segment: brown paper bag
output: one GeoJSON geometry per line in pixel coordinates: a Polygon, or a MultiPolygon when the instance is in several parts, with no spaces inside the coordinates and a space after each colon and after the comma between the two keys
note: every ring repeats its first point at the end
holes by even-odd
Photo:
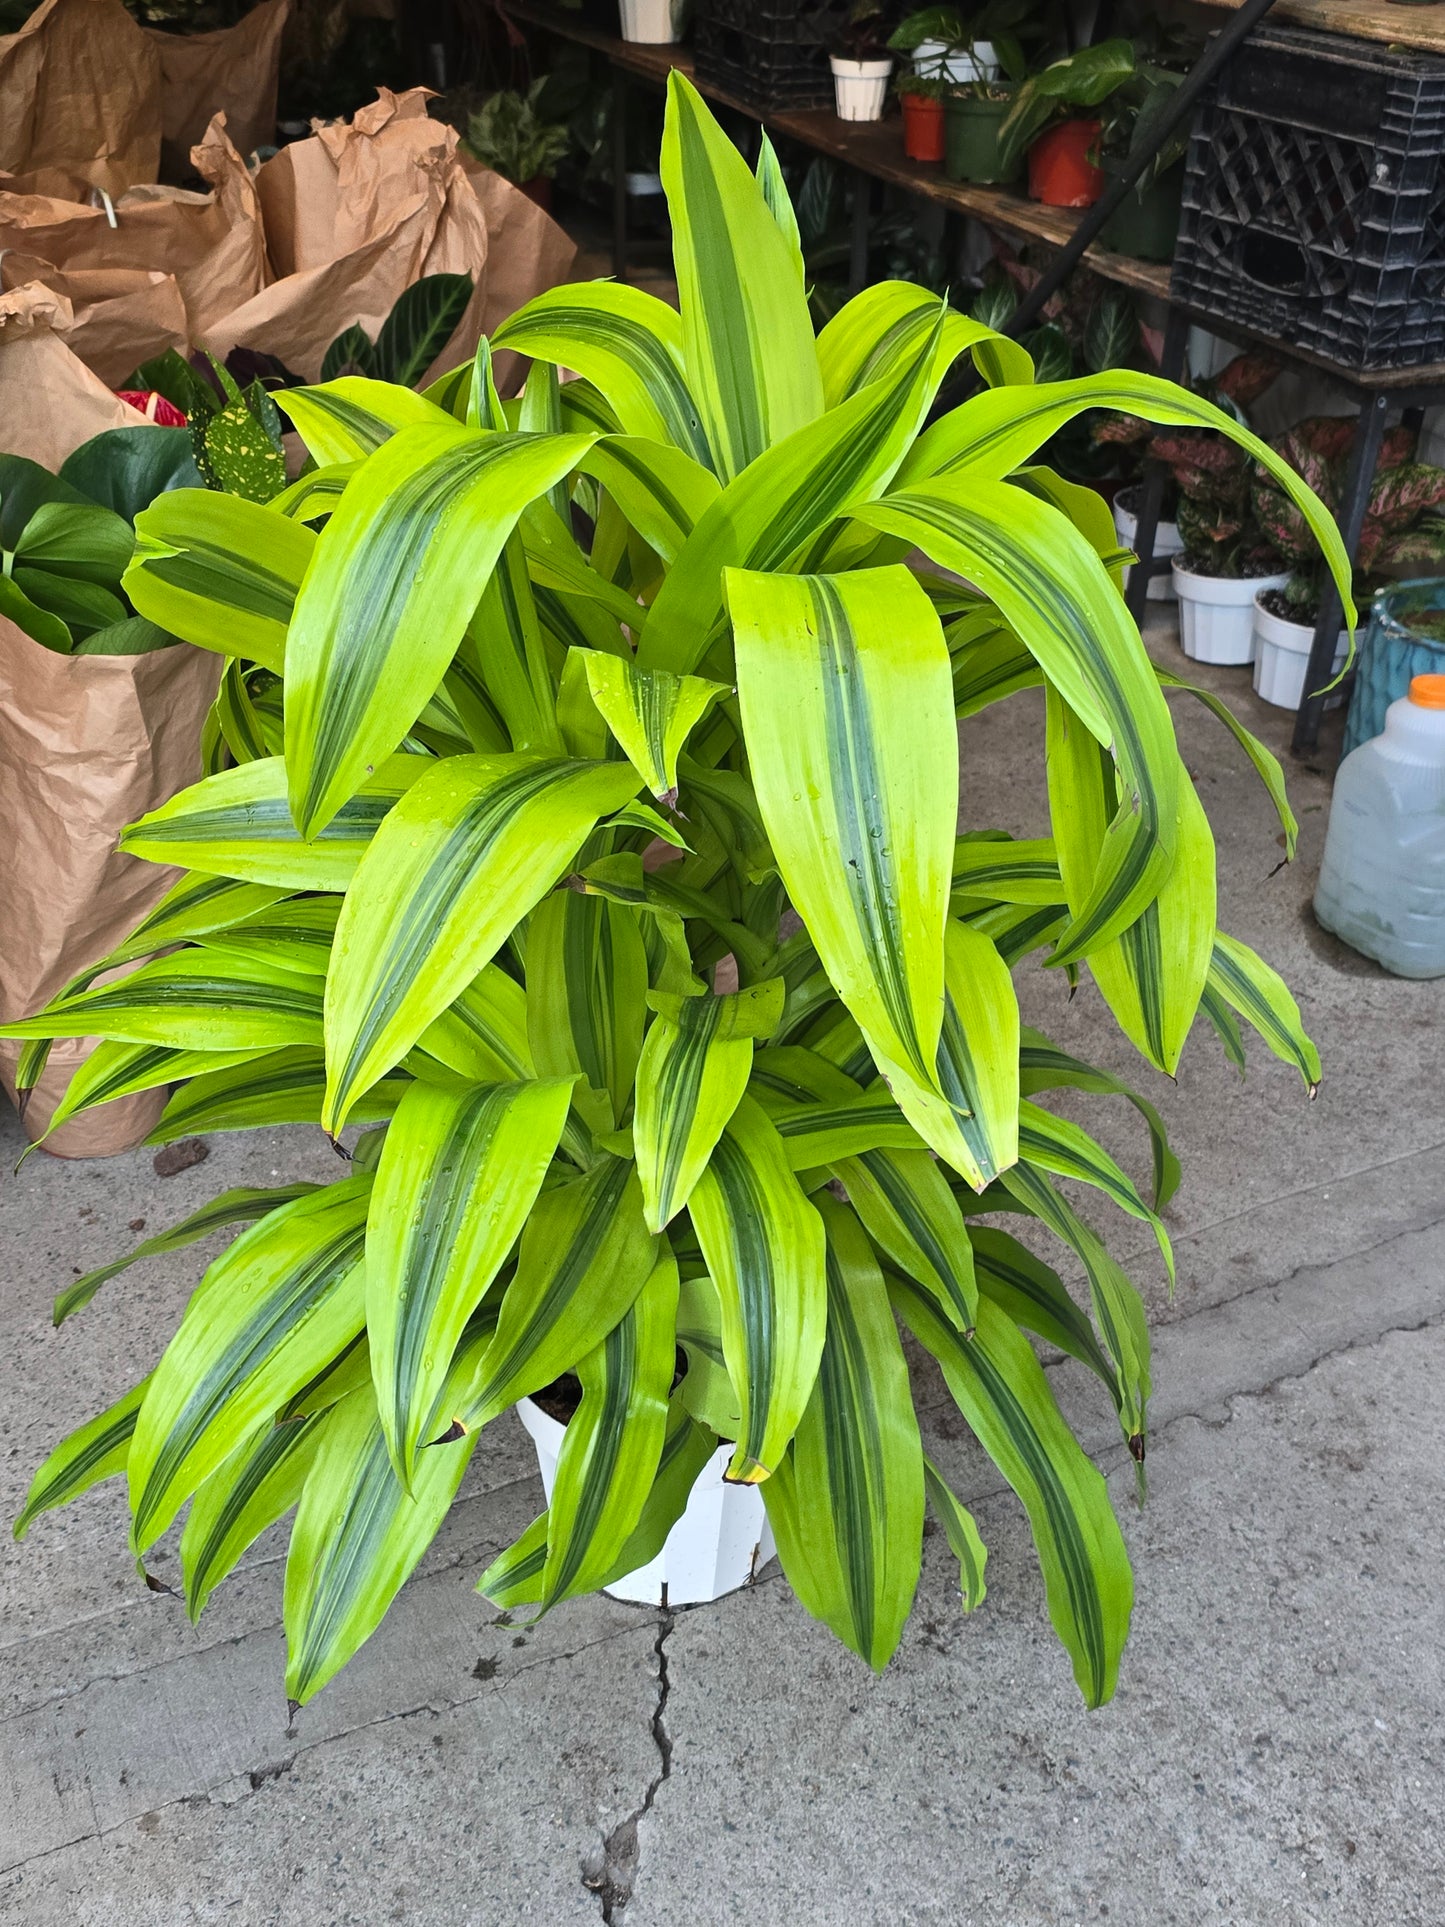
{"type": "Polygon", "coordinates": [[[69,324],[54,323],[54,332],[107,386],[118,387],[139,364],[172,348],[185,351],[189,336],[185,307],[175,277],[156,270],[102,269],[66,273],[35,256],[9,249],[0,255],[0,292],[39,285],[68,301],[73,315],[69,324]]]}
{"type": "Polygon", "coordinates": [[[70,301],[46,288],[31,285],[0,295],[0,441],[6,452],[23,454],[53,470],[83,441],[108,428],[143,424],[144,417],[113,393],[68,347],[62,333],[73,324],[70,301]]]}
{"type": "Polygon", "coordinates": [[[39,191],[63,191],[77,177],[116,196],[136,181],[155,180],[160,160],[162,65],[159,52],[118,0],[45,0],[16,34],[0,37],[0,169],[32,176],[39,191]]]}
{"type": "Polygon", "coordinates": [[[216,112],[224,113],[230,138],[243,157],[276,139],[276,107],[282,39],[292,0],[264,0],[233,27],[202,34],[184,35],[142,30],[159,53],[163,80],[162,166],[171,178],[181,178],[189,171],[191,147],[202,141],[216,112]]]}
{"type": "MultiPolygon", "coordinates": [[[[68,657],[43,648],[0,617],[0,1020],[13,1021],[38,1009],[75,975],[123,940],[180,874],[118,853],[116,843],[123,827],[200,777],[199,735],[223,668],[220,658],[182,644],[138,657],[68,657]]],[[[104,1106],[63,1126],[45,1148],[68,1158],[101,1155],[139,1143],[158,1119],[167,1094],[162,1089],[104,1106]]],[[[31,1139],[41,1135],[73,1071],[90,1049],[88,1040],[66,1040],[54,1049],[45,1077],[28,1102],[23,1121],[31,1139]]],[[[13,1098],[20,1045],[0,1042],[0,1077],[13,1098]]]]}
{"type": "MultiPolygon", "coordinates": [[[[200,728],[219,682],[221,660],[183,644],[140,657],[69,657],[45,649],[0,618],[0,1022],[28,1015],[128,934],[167,889],[175,874],[117,854],[119,830],[199,775],[200,728]]],[[[56,468],[75,447],[105,429],[144,421],[79,361],[50,324],[70,322],[70,303],[50,290],[30,286],[0,296],[0,420],[5,448],[56,468]]],[[[154,1124],[165,1099],[160,1091],[116,1102],[63,1127],[48,1148],[67,1156],[99,1155],[138,1143],[154,1124]]],[[[39,1135],[90,1043],[68,1039],[59,1045],[26,1111],[26,1131],[39,1135]]],[[[0,1080],[13,1096],[18,1044],[0,1043],[0,1080]]]]}

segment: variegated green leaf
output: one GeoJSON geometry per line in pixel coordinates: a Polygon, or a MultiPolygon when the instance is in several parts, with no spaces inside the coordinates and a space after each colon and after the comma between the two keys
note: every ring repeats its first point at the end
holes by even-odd
{"type": "Polygon", "coordinates": [[[75,1115],[121,1097],[176,1083],[196,1075],[250,1061],[264,1052],[255,1046],[232,1052],[184,1051],[161,1045],[103,1041],[79,1064],[36,1147],[75,1115]]]}
{"type": "MultiPolygon", "coordinates": [[[[889,378],[901,364],[912,360],[928,341],[938,320],[938,300],[914,282],[882,281],[857,293],[830,319],[818,337],[817,348],[827,406],[832,409],[871,382],[889,378]]],[[[950,363],[964,352],[971,352],[978,372],[989,382],[1031,383],[1033,362],[1022,345],[949,307],[944,316],[941,347],[950,363]]]]}
{"type": "MultiPolygon", "coordinates": [[[[176,1090],[146,1142],[155,1145],[194,1135],[288,1123],[321,1123],[326,1086],[325,1061],[321,1048],[295,1047],[254,1056],[229,1068],[194,1075],[176,1090]]],[[[411,1085],[411,1076],[398,1070],[387,1075],[359,1096],[350,1112],[353,1123],[374,1123],[390,1117],[411,1085]]]]}
{"type": "Polygon", "coordinates": [[[141,1260],[179,1250],[220,1230],[237,1224],[252,1223],[278,1207],[315,1191],[318,1186],[304,1182],[269,1188],[238,1187],[220,1193],[206,1205],[177,1224],[138,1243],[129,1252],[87,1272],[56,1295],[52,1320],[57,1327],[68,1317],[88,1304],[102,1285],[141,1260]]]}
{"type": "Polygon", "coordinates": [[[906,1105],[905,1083],[932,1087],[943,1008],[944,942],[958,766],[946,647],[934,610],[906,570],[892,568],[836,577],[781,578],[730,570],[728,577],[743,724],[758,802],[789,897],[803,919],[829,977],[883,1064],[899,1071],[894,1095],[906,1105]]]}
{"type": "MultiPolygon", "coordinates": [[[[785,1570],[805,1607],[878,1671],[891,1658],[910,1610],[919,1575],[924,1505],[923,1456],[904,1357],[881,1273],[853,1214],[826,1197],[820,1204],[827,1235],[827,1332],[813,1392],[792,1446],[792,1479],[783,1486],[785,1518],[778,1539],[785,1570]]],[[[780,1522],[772,1479],[761,1489],[776,1531],[780,1522]]]]}
{"type": "Polygon", "coordinates": [[[314,838],[362,786],[369,770],[393,751],[440,682],[523,507],[570,469],[588,443],[577,437],[476,433],[449,423],[399,430],[357,473],[323,532],[296,607],[286,647],[286,763],[293,818],[304,836],[314,838]]]}
{"type": "Polygon", "coordinates": [[[1027,1341],[988,1298],[981,1301],[977,1333],[966,1341],[916,1288],[900,1283],[894,1296],[912,1332],[938,1359],[951,1392],[969,1426],[1025,1506],[1039,1554],[1052,1622],[1072,1661],[1075,1677],[1088,1706],[1102,1705],[1114,1692],[1133,1601],[1132,1574],[1103,1478],[1081,1450],[1059,1412],[1043,1372],[1027,1341]]]}
{"type": "Polygon", "coordinates": [[[534,1077],[535,1067],[527,1035],[527,998],[523,988],[494,963],[485,967],[436,1020],[421,1034],[419,1047],[470,1082],[511,1082],[534,1077]]]}
{"type": "Polygon", "coordinates": [[[1298,1005],[1282,978],[1249,947],[1222,932],[1216,933],[1209,970],[1208,987],[1225,1003],[1249,1022],[1276,1056],[1298,1068],[1311,1098],[1316,1095],[1321,1077],[1321,1066],[1317,1048],[1304,1030],[1298,1005]]]}
{"type": "Polygon", "coordinates": [[[978,1293],[972,1249],[963,1215],[936,1163],[922,1150],[875,1150],[841,1162],[834,1169],[871,1241],[892,1265],[931,1294],[950,1321],[966,1334],[976,1323],[978,1293]]]}
{"type": "Polygon", "coordinates": [[[669,1393],[674,1375],[678,1277],[676,1261],[664,1240],[660,1260],[632,1304],[604,1339],[576,1363],[583,1399],[565,1430],[548,1513],[547,1550],[541,1593],[542,1609],[603,1584],[637,1524],[657,1472],[667,1424],[669,1393]]]}
{"type": "Polygon", "coordinates": [[[770,1033],[782,1011],[782,980],[774,979],[734,995],[675,996],[655,993],[648,999],[658,1014],[648,1032],[637,1071],[637,1098],[633,1140],[649,1227],[660,1232],[685,1205],[746,1088],[753,1058],[753,1039],[770,1033]]]}
{"type": "Polygon", "coordinates": [[[1045,1089],[1072,1088],[1100,1094],[1124,1096],[1148,1125],[1153,1156],[1153,1206],[1161,1212],[1177,1190],[1181,1176],[1180,1164],[1170,1145],[1167,1129],[1156,1107],[1121,1080],[1066,1053],[1036,1031],[1026,1028],[1020,1032],[1020,1088],[1025,1097],[1045,1089]]]}
{"type": "Polygon", "coordinates": [[[1063,899],[1063,886],[1053,838],[1021,840],[982,840],[965,838],[956,843],[951,881],[955,896],[977,897],[993,902],[1056,904],[1063,899]]]}
{"type": "Polygon", "coordinates": [[[638,913],[629,907],[564,888],[541,902],[527,926],[527,1025],[532,1056],[542,1076],[580,1078],[572,1102],[589,1129],[603,1135],[619,1126],[630,1101],[643,1041],[648,983],[647,956],[638,913]]]}
{"type": "Polygon", "coordinates": [[[349,891],[338,927],[327,995],[328,1127],[337,1128],[359,1092],[388,1072],[494,955],[508,935],[565,871],[598,818],[623,804],[638,786],[630,767],[513,756],[454,756],[436,765],[411,790],[371,846],[349,891]]]}
{"type": "Polygon", "coordinates": [[[98,1483],[126,1469],[139,1411],[152,1381],[148,1376],[95,1418],[84,1423],[64,1439],[38,1468],[29,1488],[24,1506],[14,1522],[13,1535],[17,1541],[24,1538],[35,1518],[44,1511],[66,1504],[98,1483]]]}
{"type": "Polygon", "coordinates": [[[856,511],[867,525],[915,542],[937,563],[976,581],[1035,656],[1049,681],[1116,760],[1123,795],[1101,851],[1090,896],[1079,908],[1056,961],[1080,957],[1119,933],[1159,891],[1176,848],[1180,766],[1169,713],[1136,630],[1092,548],[1060,511],[1010,483],[983,481],[970,472],[925,483],[856,511]]]}
{"type": "Polygon", "coordinates": [[[699,520],[720,494],[720,485],[711,470],[680,448],[638,436],[609,435],[595,444],[581,459],[580,469],[596,478],[625,516],[626,523],[646,540],[666,562],[673,563],[699,520]]]}
{"type": "Polygon", "coordinates": [[[553,752],[562,748],[556,713],[556,697],[528,572],[522,537],[514,532],[507,540],[467,631],[488,699],[504,723],[512,748],[553,752]]]}
{"type": "Polygon", "coordinates": [[[923,1463],[925,1488],[929,1506],[943,1527],[950,1548],[959,1562],[962,1606],[965,1613],[971,1612],[982,1603],[986,1595],[985,1573],[987,1552],[972,1515],[958,1502],[936,1464],[925,1454],[923,1463]]]}
{"type": "Polygon", "coordinates": [[[253,762],[205,778],[123,832],[121,849],[156,863],[181,863],[196,871],[273,885],[282,890],[344,891],[350,884],[363,852],[383,818],[407,789],[434,765],[428,757],[401,755],[386,758],[313,842],[304,842],[292,823],[286,792],[286,770],[281,757],[253,762]]]}
{"type": "Polygon", "coordinates": [[[496,1331],[481,1362],[475,1387],[459,1419],[468,1427],[478,1425],[571,1368],[617,1324],[642,1289],[655,1265],[657,1242],[644,1223],[640,1185],[633,1165],[605,1155],[585,1176],[542,1192],[522,1236],[517,1271],[504,1293],[496,1331]]]}
{"type": "Polygon", "coordinates": [[[255,661],[278,673],[283,669],[287,631],[296,598],[316,544],[316,534],[303,523],[232,494],[200,489],[175,489],[162,494],[136,517],[136,550],[121,582],[136,611],[184,640],[219,653],[255,661]]]}
{"type": "Polygon", "coordinates": [[[355,462],[370,455],[401,428],[434,427],[452,419],[435,399],[387,381],[357,376],[345,376],[313,386],[285,389],[276,397],[319,467],[355,462]]]}
{"type": "Polygon", "coordinates": [[[735,1109],[690,1197],[690,1211],[702,1252],[721,1299],[723,1344],[729,1374],[741,1405],[743,1423],[727,1476],[750,1483],[765,1480],[778,1466],[812,1392],[826,1325],[826,1287],[823,1225],[816,1209],[799,1188],[780,1138],[760,1106],[745,1096],[735,1109]]]}
{"type": "Polygon", "coordinates": [[[715,701],[729,692],[725,686],[692,676],[677,676],[665,671],[639,669],[625,659],[598,652],[581,652],[591,697],[621,747],[654,795],[674,803],[678,791],[677,758],[689,736],[715,701]]]}
{"type": "Polygon", "coordinates": [[[683,326],[677,311],[655,296],[622,283],[597,281],[548,290],[530,300],[492,335],[493,347],[517,350],[537,359],[573,369],[593,383],[614,412],[625,434],[675,446],[709,468],[714,465],[696,405],[683,372],[683,326]]]}
{"type": "Polygon", "coordinates": [[[1069,1294],[1057,1273],[1009,1234],[989,1226],[973,1224],[968,1228],[979,1289],[1004,1311],[1013,1322],[1090,1367],[1118,1404],[1117,1375],[1101,1349],[1089,1320],[1069,1294]]]}
{"type": "MultiPolygon", "coordinates": [[[[440,1393],[466,1322],[489,1288],[523,1228],[553,1157],[566,1117],[571,1080],[558,1079],[518,1084],[494,1084],[453,1091],[415,1084],[392,1119],[379,1162],[368,1218],[366,1320],[378,1410],[398,1477],[412,1490],[420,1446],[430,1439],[440,1393]]],[[[448,1413],[434,1431],[445,1430],[448,1413]]]]}
{"type": "Polygon", "coordinates": [[[769,215],[762,191],[737,149],[721,130],[690,83],[675,67],[668,78],[668,103],[660,167],[673,228],[673,251],[689,383],[721,478],[731,480],[764,451],[822,414],[823,398],[805,292],[796,267],[796,246],[769,215]]]}
{"type": "Polygon", "coordinates": [[[257,962],[229,964],[227,960],[194,948],[163,957],[122,978],[58,1002],[32,1018],[0,1028],[0,1036],[80,1037],[101,1034],[115,1040],[163,1045],[189,1051],[231,1052],[319,1042],[322,999],[319,982],[257,962]]]}
{"type": "Polygon", "coordinates": [[[1288,802],[1284,773],[1278,758],[1238,720],[1226,702],[1215,693],[1166,671],[1155,663],[1155,673],[1162,687],[1186,692],[1204,705],[1229,731],[1253,765],[1273,804],[1284,836],[1287,861],[1294,859],[1298,835],[1298,822],[1288,802]]]}
{"type": "Polygon", "coordinates": [[[281,1207],[244,1233],[208,1268],[150,1382],[132,1443],[128,1467],[135,1551],[140,1555],[166,1530],[181,1506],[233,1451],[363,1328],[364,1316],[363,1250],[370,1177],[330,1185],[281,1207]]]}
{"type": "Polygon", "coordinates": [[[192,1502],[180,1546],[187,1613],[193,1623],[198,1621],[210,1596],[258,1537],[296,1506],[312,1464],[320,1429],[319,1417],[285,1421],[253,1434],[205,1480],[192,1502]]]}

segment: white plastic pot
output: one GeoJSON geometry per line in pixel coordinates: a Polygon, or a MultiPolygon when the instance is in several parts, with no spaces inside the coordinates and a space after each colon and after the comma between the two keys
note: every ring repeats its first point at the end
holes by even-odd
{"type": "Polygon", "coordinates": [[[644,44],[664,44],[676,42],[677,34],[674,0],[620,0],[621,34],[625,41],[644,44]]]}
{"type": "MultiPolygon", "coordinates": [[[[1138,514],[1126,504],[1137,500],[1135,489],[1125,489],[1116,494],[1113,504],[1113,517],[1121,548],[1136,549],[1138,514]]],[[[1154,549],[1156,557],[1170,558],[1182,552],[1183,546],[1176,523],[1160,520],[1156,526],[1154,549]]],[[[1162,601],[1175,601],[1175,590],[1171,574],[1158,573],[1151,575],[1146,593],[1149,600],[1162,601]]],[[[1124,572],[1126,586],[1133,571],[1131,567],[1124,572]]]]}
{"type": "Polygon", "coordinates": [[[1181,647],[1188,658],[1217,665],[1242,666],[1253,661],[1255,644],[1255,596],[1258,591],[1285,586],[1286,575],[1239,579],[1202,575],[1191,572],[1176,558],[1172,565],[1173,582],[1179,603],[1181,647]]]}
{"type": "Polygon", "coordinates": [[[954,85],[980,80],[994,80],[1000,77],[1001,69],[992,42],[977,41],[970,50],[950,50],[948,43],[938,40],[925,40],[914,49],[912,57],[915,70],[921,75],[940,76],[954,85]]]}
{"type": "MultiPolygon", "coordinates": [[[[1256,647],[1254,674],[1254,690],[1265,701],[1288,710],[1297,710],[1305,692],[1305,684],[1315,625],[1299,623],[1278,616],[1261,606],[1256,595],[1253,618],[1256,647]]],[[[1341,628],[1330,678],[1342,668],[1348,652],[1348,630],[1341,628]]],[[[1326,709],[1338,708],[1343,700],[1343,692],[1337,692],[1326,699],[1326,709]]],[[[1280,582],[1267,587],[1283,586],[1280,582]]]]}
{"type": "MultiPolygon", "coordinates": [[[[669,1606],[711,1601],[751,1583],[777,1552],[761,1495],[755,1486],[724,1483],[722,1476],[733,1448],[723,1445],[704,1467],[693,1486],[684,1513],[671,1530],[660,1554],[646,1565],[626,1575],[605,1589],[611,1597],[630,1602],[659,1605],[665,1585],[669,1606]]],[[[550,1503],[565,1426],[524,1397],[515,1409],[535,1445],[546,1498],[550,1503]]]]}
{"type": "Polygon", "coordinates": [[[891,59],[860,61],[833,56],[830,61],[834,81],[836,114],[841,120],[859,122],[880,120],[883,114],[888,82],[893,63],[891,59]]]}

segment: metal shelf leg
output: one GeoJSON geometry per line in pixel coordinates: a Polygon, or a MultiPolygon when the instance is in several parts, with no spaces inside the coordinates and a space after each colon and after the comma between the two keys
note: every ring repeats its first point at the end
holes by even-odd
{"type": "MultiPolygon", "coordinates": [[[[1135,540],[1138,562],[1131,574],[1126,594],[1126,605],[1135,623],[1142,626],[1154,554],[1166,473],[1161,463],[1150,460],[1145,467],[1135,540]]],[[[1170,306],[1160,361],[1160,373],[1166,379],[1180,381],[1184,373],[1189,327],[1188,319],[1181,311],[1170,306]]]]}

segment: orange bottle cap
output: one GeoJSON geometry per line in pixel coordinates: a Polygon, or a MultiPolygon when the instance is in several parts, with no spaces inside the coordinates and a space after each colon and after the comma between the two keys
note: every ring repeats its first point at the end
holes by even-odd
{"type": "Polygon", "coordinates": [[[1445,710],[1445,673],[1415,675],[1411,680],[1408,694],[1410,702],[1417,706],[1429,709],[1445,710]]]}

